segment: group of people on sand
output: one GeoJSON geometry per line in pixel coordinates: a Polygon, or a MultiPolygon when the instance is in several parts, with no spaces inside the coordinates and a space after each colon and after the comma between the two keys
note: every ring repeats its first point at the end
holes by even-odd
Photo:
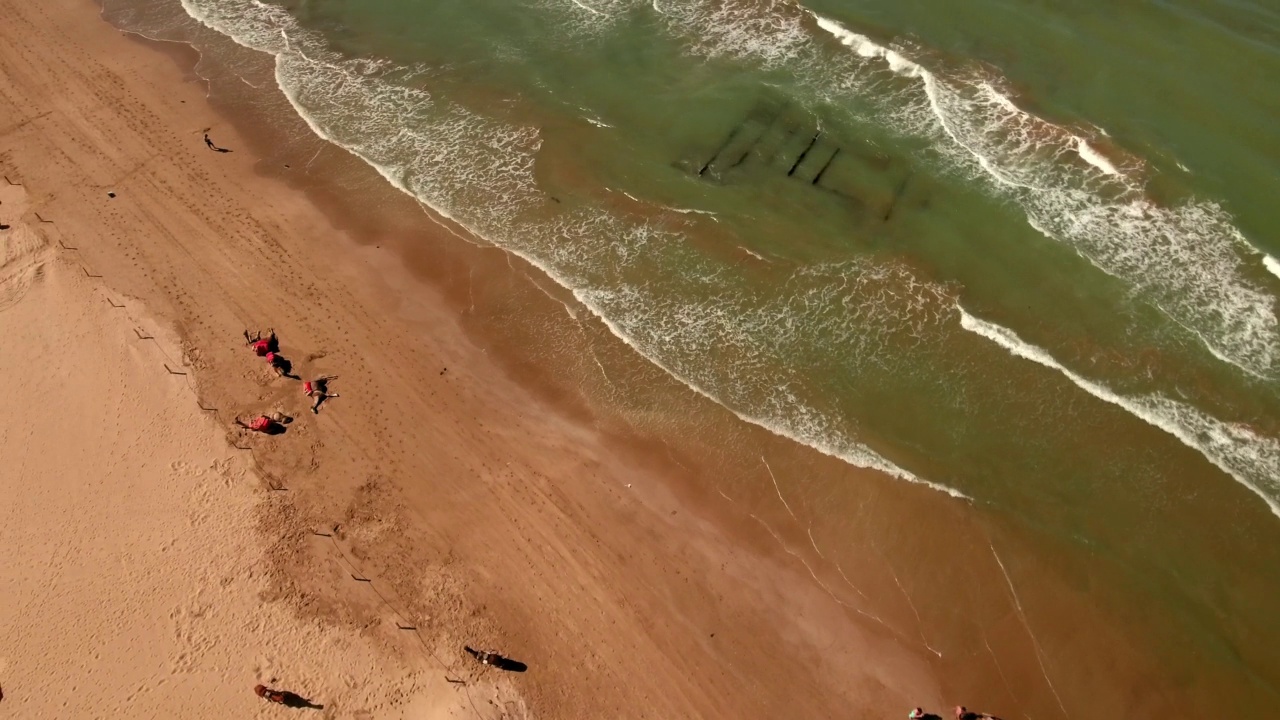
{"type": "MultiPolygon", "coordinates": [[[[1000,720],[995,716],[984,713],[980,713],[969,711],[965,706],[956,706],[954,710],[954,716],[956,720],[1000,720]]],[[[922,708],[916,707],[908,715],[908,720],[942,720],[939,716],[926,713],[922,708]]]]}
{"type": "MultiPolygon", "coordinates": [[[[270,328],[265,338],[260,331],[251,336],[248,330],[244,331],[245,340],[256,356],[263,358],[274,372],[279,376],[291,379],[302,380],[299,376],[292,373],[292,363],[280,353],[278,339],[274,330],[270,328]]],[[[304,394],[313,400],[310,412],[317,414],[322,403],[329,398],[338,398],[338,394],[329,391],[329,384],[337,376],[326,375],[309,380],[301,381],[304,394]]],[[[281,414],[260,415],[248,421],[239,417],[235,419],[236,424],[251,431],[272,434],[279,432],[290,419],[281,414]]]]}

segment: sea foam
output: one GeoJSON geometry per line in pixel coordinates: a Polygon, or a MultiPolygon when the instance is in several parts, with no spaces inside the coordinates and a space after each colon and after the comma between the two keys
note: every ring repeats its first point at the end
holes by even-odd
{"type": "Polygon", "coordinates": [[[723,0],[719,2],[654,2],[653,9],[695,54],[753,62],[764,68],[785,67],[798,77],[797,88],[837,109],[847,107],[857,120],[869,120],[911,136],[928,138],[957,173],[985,184],[991,192],[1019,203],[1032,226],[1053,240],[1065,243],[1100,270],[1133,286],[1136,298],[1162,311],[1176,328],[1184,328],[1214,356],[1255,377],[1276,378],[1280,341],[1274,297],[1250,278],[1245,266],[1256,252],[1234,225],[1230,216],[1213,202],[1193,201],[1162,207],[1145,196],[1146,164],[1118,151],[1102,154],[1089,139],[1107,136],[1103,128],[1068,129],[1019,108],[1001,79],[983,68],[931,69],[904,47],[887,46],[788,0],[723,0]],[[853,52],[843,57],[825,49],[816,28],[853,52]],[[916,81],[913,88],[884,83],[883,73],[916,81]]]}
{"type": "Polygon", "coordinates": [[[1086,378],[1064,366],[1045,350],[1027,343],[1011,330],[975,317],[957,304],[961,327],[999,345],[1012,354],[1058,372],[1093,397],[1121,408],[1147,423],[1173,436],[1263,499],[1274,513],[1280,518],[1280,442],[1257,433],[1242,424],[1224,422],[1192,406],[1157,395],[1129,396],[1119,394],[1103,384],[1086,378]]]}
{"type": "Polygon", "coordinates": [[[1278,278],[1280,278],[1280,261],[1270,255],[1263,255],[1263,262],[1266,269],[1271,273],[1278,278]]]}
{"type": "Polygon", "coordinates": [[[1085,137],[1022,110],[998,85],[1002,80],[971,72],[942,76],[830,19],[814,14],[816,24],[862,58],[882,58],[889,72],[919,79],[926,103],[897,100],[892,112],[915,114],[913,121],[901,125],[929,135],[931,126],[942,131],[934,137],[963,152],[949,157],[978,168],[994,189],[1015,198],[1026,212],[1030,225],[1053,239],[1066,242],[1098,268],[1140,289],[1140,297],[1166,313],[1176,324],[1191,330],[1213,355],[1257,377],[1273,378],[1280,344],[1273,296],[1249,280],[1244,270],[1246,259],[1256,252],[1218,205],[1203,201],[1165,207],[1148,200],[1143,190],[1142,162],[1128,157],[1121,165],[1096,150],[1085,137]],[[922,117],[918,110],[927,107],[930,117],[922,117]]]}
{"type": "MultiPolygon", "coordinates": [[[[534,176],[534,164],[541,141],[537,129],[498,121],[461,108],[418,87],[388,82],[381,77],[389,68],[374,60],[344,58],[328,50],[322,38],[301,28],[285,10],[253,0],[181,0],[190,17],[244,46],[274,56],[278,87],[315,134],[361,157],[391,184],[477,236],[525,259],[570,291],[621,340],[688,387],[722,405],[744,420],[859,467],[869,468],[961,498],[966,497],[957,490],[919,478],[849,436],[840,420],[817,410],[795,392],[783,387],[761,399],[755,392],[769,383],[750,363],[728,377],[714,375],[704,357],[678,354],[705,338],[709,314],[701,307],[683,304],[670,293],[637,297],[640,289],[621,280],[632,269],[661,261],[673,249],[688,245],[669,231],[588,209],[567,210],[550,221],[535,212],[545,201],[534,176]]],[[[713,285],[719,280],[712,270],[695,280],[713,285]]],[[[738,333],[744,326],[736,318],[721,330],[738,333]]],[[[650,273],[648,277],[675,277],[679,272],[650,273]]]]}

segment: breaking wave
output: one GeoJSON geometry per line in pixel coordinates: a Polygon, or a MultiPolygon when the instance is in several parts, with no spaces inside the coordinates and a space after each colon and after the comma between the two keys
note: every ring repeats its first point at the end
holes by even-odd
{"type": "Polygon", "coordinates": [[[972,316],[957,304],[963,328],[996,343],[1013,355],[1052,369],[1095,398],[1122,408],[1131,414],[1175,437],[1263,499],[1275,514],[1280,518],[1280,442],[1257,433],[1242,424],[1224,422],[1190,405],[1153,394],[1137,396],[1120,395],[1103,384],[1086,378],[1062,365],[1045,350],[1025,342],[1014,331],[972,316]]]}
{"type": "Polygon", "coordinates": [[[985,184],[993,193],[1016,201],[1035,230],[1070,247],[1100,270],[1131,285],[1139,299],[1161,310],[1170,320],[1195,335],[1214,356],[1253,376],[1274,379],[1280,344],[1274,297],[1250,279],[1245,267],[1257,253],[1218,204],[1199,200],[1164,207],[1145,195],[1144,162],[1106,144],[1106,133],[1098,128],[1065,128],[1020,109],[1000,76],[985,68],[942,69],[926,66],[927,51],[904,44],[885,46],[791,0],[653,1],[652,6],[696,55],[732,58],[769,68],[786,67],[817,97],[864,120],[928,140],[950,162],[952,170],[985,184]],[[842,55],[830,51],[830,38],[853,52],[842,55]]]}
{"type": "Polygon", "coordinates": [[[542,212],[546,202],[533,173],[540,142],[539,131],[480,115],[404,81],[406,70],[375,60],[342,57],[329,50],[322,38],[301,28],[285,10],[253,0],[181,0],[190,17],[242,45],[274,57],[277,83],[296,111],[319,136],[359,156],[397,188],[484,239],[529,261],[570,291],[629,346],[691,388],[731,410],[742,419],[860,467],[869,468],[961,498],[961,492],[920,478],[853,439],[853,421],[823,407],[796,371],[779,381],[780,355],[821,354],[805,344],[820,336],[842,344],[839,351],[856,362],[886,362],[888,337],[937,320],[922,306],[934,288],[914,280],[905,269],[861,263],[798,272],[787,291],[763,298],[735,283],[734,278],[688,251],[678,230],[593,209],[567,210],[551,217],[542,212]],[[841,303],[849,312],[827,333],[801,333],[795,317],[816,302],[841,303]],[[707,355],[731,346],[738,348],[731,373],[715,372],[707,355]],[[696,285],[699,296],[714,295],[714,301],[689,300],[679,287],[654,285],[654,277],[696,285]],[[774,323],[769,332],[759,332],[759,323],[774,323]]]}

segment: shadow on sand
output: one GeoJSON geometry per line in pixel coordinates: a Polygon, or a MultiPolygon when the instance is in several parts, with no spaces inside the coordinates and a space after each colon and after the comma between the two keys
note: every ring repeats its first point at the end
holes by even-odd
{"type": "Polygon", "coordinates": [[[524,663],[490,652],[478,651],[468,646],[464,646],[464,650],[482,664],[490,666],[504,671],[522,673],[528,670],[528,666],[524,663]]]}
{"type": "Polygon", "coordinates": [[[293,692],[285,691],[281,693],[283,697],[281,704],[291,708],[312,709],[324,709],[323,705],[313,703],[307,699],[293,692]]]}

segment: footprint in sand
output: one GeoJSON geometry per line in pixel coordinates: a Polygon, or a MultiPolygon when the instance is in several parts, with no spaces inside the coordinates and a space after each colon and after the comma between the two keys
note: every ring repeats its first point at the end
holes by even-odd
{"type": "Polygon", "coordinates": [[[4,242],[0,244],[0,313],[16,304],[42,276],[44,262],[48,259],[50,251],[44,238],[19,221],[27,209],[27,197],[25,189],[19,186],[1,186],[0,194],[0,220],[9,228],[5,231],[4,242]]]}

